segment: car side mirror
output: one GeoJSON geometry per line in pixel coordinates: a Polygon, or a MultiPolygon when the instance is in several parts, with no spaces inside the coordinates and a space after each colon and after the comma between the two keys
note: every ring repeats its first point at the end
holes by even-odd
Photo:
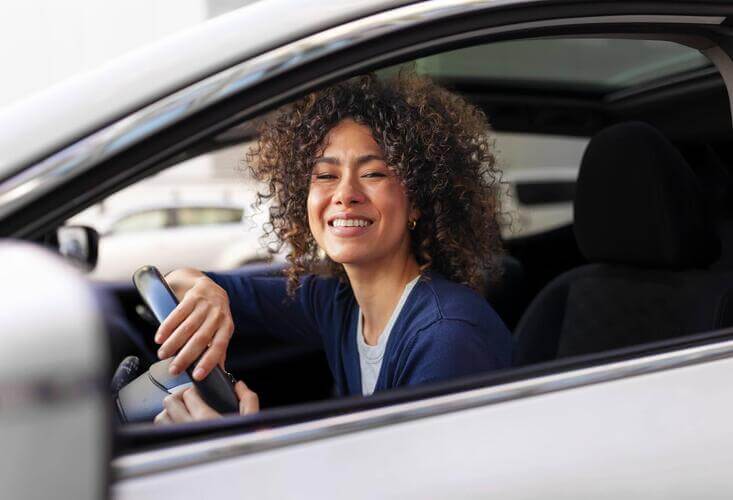
{"type": "Polygon", "coordinates": [[[0,240],[0,273],[4,286],[0,289],[2,337],[3,341],[0,351],[0,442],[4,451],[0,456],[1,498],[71,498],[81,500],[107,498],[111,437],[110,401],[108,390],[109,349],[101,306],[94,290],[79,272],[57,255],[37,245],[11,240],[0,240]]]}
{"type": "Polygon", "coordinates": [[[61,226],[56,231],[54,245],[62,256],[84,271],[90,271],[95,268],[97,263],[99,242],[99,233],[92,227],[78,225],[80,226],[61,226]]]}

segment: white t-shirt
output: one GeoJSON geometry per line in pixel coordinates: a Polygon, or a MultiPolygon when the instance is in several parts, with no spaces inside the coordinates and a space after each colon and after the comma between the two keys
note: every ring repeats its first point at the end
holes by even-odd
{"type": "Polygon", "coordinates": [[[371,346],[366,343],[363,334],[363,317],[360,308],[358,308],[357,339],[357,343],[360,361],[362,391],[363,395],[369,395],[373,393],[381,367],[387,342],[393,326],[411,291],[419,279],[420,275],[406,285],[402,295],[399,300],[390,318],[383,331],[378,338],[378,342],[376,346],[371,346]]]}

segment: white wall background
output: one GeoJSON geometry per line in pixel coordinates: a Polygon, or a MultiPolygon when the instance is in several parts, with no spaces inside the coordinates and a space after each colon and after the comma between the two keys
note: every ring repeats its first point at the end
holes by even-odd
{"type": "Polygon", "coordinates": [[[90,70],[126,52],[253,1],[248,0],[4,0],[0,6],[0,107],[28,96],[75,74],[90,70]]]}

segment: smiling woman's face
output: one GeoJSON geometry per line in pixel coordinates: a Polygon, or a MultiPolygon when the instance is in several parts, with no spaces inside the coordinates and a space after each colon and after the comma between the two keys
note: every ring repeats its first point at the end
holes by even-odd
{"type": "Polygon", "coordinates": [[[325,147],[313,166],[307,204],[309,227],[317,243],[333,261],[347,265],[378,265],[381,260],[402,256],[406,258],[410,251],[408,221],[416,217],[416,212],[410,208],[404,187],[394,172],[385,163],[381,149],[373,137],[369,128],[347,118],[335,126],[325,138],[325,147]]]}

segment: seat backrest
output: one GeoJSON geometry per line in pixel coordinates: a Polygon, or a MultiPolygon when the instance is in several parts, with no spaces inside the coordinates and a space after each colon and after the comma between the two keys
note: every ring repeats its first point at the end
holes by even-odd
{"type": "Polygon", "coordinates": [[[598,133],[590,142],[582,159],[576,191],[574,229],[579,248],[590,264],[576,268],[556,278],[541,291],[524,314],[516,329],[518,343],[517,364],[526,364],[567,356],[595,352],[719,328],[733,324],[733,273],[713,272],[705,269],[717,258],[720,248],[695,175],[678,151],[657,130],[646,124],[635,122],[616,125],[598,133]]]}
{"type": "Polygon", "coordinates": [[[515,328],[529,299],[524,268],[519,260],[508,255],[502,255],[499,262],[500,268],[500,276],[498,280],[486,273],[485,278],[486,284],[485,297],[510,330],[515,328]]]}

